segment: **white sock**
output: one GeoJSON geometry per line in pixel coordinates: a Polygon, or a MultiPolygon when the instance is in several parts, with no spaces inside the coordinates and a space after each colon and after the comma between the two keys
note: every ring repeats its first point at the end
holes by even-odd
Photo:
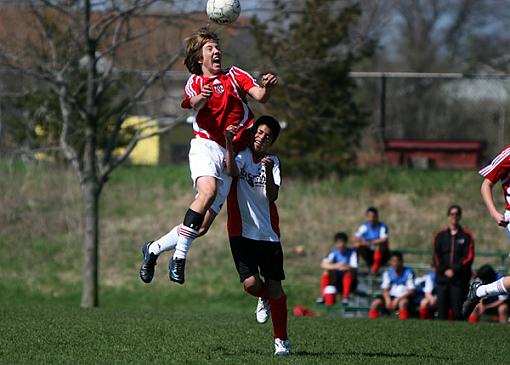
{"type": "Polygon", "coordinates": [[[152,243],[149,247],[149,253],[154,253],[152,254],[158,255],[162,253],[173,249],[176,247],[178,238],[178,230],[181,225],[176,225],[172,230],[162,237],[152,243]]]}
{"type": "Polygon", "coordinates": [[[486,296],[507,294],[507,290],[504,285],[503,280],[505,278],[501,278],[496,281],[489,284],[483,285],[477,288],[476,293],[477,296],[481,298],[486,296]]]}
{"type": "Polygon", "coordinates": [[[178,232],[178,236],[176,248],[173,257],[177,259],[182,259],[186,258],[187,254],[191,247],[193,240],[198,237],[198,231],[184,225],[180,225],[178,232]]]}

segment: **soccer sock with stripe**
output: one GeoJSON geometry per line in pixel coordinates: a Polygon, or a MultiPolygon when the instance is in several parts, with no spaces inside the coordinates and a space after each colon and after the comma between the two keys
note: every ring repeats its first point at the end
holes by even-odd
{"type": "Polygon", "coordinates": [[[500,278],[500,279],[496,281],[489,284],[479,286],[476,291],[476,295],[481,298],[485,297],[486,296],[507,294],[508,292],[506,288],[505,289],[504,280],[506,278],[500,278]]]}
{"type": "Polygon", "coordinates": [[[183,223],[179,228],[178,233],[178,237],[175,252],[173,256],[176,259],[185,259],[189,250],[194,239],[198,237],[199,230],[203,222],[204,218],[204,214],[199,213],[192,210],[188,209],[184,218],[183,223]]]}
{"type": "Polygon", "coordinates": [[[287,329],[287,296],[284,294],[282,297],[275,299],[270,298],[269,301],[274,332],[274,339],[278,338],[284,340],[288,340],[287,329]]]}
{"type": "Polygon", "coordinates": [[[153,254],[158,255],[162,253],[173,249],[176,247],[178,238],[178,230],[181,225],[177,225],[169,232],[157,240],[152,243],[149,247],[149,252],[153,254]]]}

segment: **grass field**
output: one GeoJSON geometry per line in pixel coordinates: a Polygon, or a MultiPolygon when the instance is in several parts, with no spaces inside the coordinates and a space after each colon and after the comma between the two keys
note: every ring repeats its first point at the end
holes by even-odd
{"type": "MultiPolygon", "coordinates": [[[[104,190],[101,202],[100,309],[79,310],[81,283],[81,195],[72,172],[52,166],[0,161],[0,322],[0,364],[88,363],[184,363],[197,364],[220,363],[366,364],[455,363],[506,363],[507,357],[497,339],[506,339],[507,327],[488,323],[475,324],[385,320],[343,319],[336,317],[290,318],[290,329],[295,355],[287,359],[273,359],[270,326],[257,325],[253,317],[255,302],[241,291],[225,238],[225,215],[223,211],[207,236],[196,241],[189,257],[185,286],[171,285],[166,277],[167,255],[158,263],[155,281],[147,287],[138,278],[141,243],[164,233],[179,220],[192,197],[187,167],[125,167],[116,172],[104,190]],[[176,337],[178,327],[183,335],[176,337]]],[[[367,206],[376,205],[390,228],[392,246],[402,248],[429,248],[432,234],[444,224],[446,207],[454,201],[464,206],[464,224],[476,235],[478,251],[503,251],[507,249],[504,235],[487,216],[479,194],[480,178],[472,171],[417,171],[381,169],[356,172],[344,178],[331,178],[320,182],[285,178],[279,201],[287,279],[284,283],[291,307],[298,304],[312,306],[318,290],[320,258],[327,252],[332,235],[340,229],[352,233],[362,219],[367,206]],[[294,256],[291,249],[298,245],[305,246],[305,256],[294,256]]],[[[429,263],[429,257],[412,258],[429,263]]]]}
{"type": "Polygon", "coordinates": [[[115,305],[87,311],[57,301],[26,305],[8,305],[4,302],[1,307],[2,331],[0,338],[0,363],[5,364],[245,364],[479,364],[506,364],[508,359],[503,342],[508,336],[508,327],[495,324],[442,323],[437,321],[402,321],[387,319],[371,321],[367,319],[343,319],[336,317],[291,317],[289,322],[294,354],[288,358],[274,358],[270,324],[260,325],[254,321],[253,300],[242,310],[229,310],[229,303],[223,301],[223,307],[191,304],[189,308],[174,307],[171,300],[166,308],[136,308],[131,305],[115,305]]]}

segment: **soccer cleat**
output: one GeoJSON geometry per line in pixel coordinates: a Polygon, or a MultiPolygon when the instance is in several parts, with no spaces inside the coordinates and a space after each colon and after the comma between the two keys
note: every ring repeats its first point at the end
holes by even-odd
{"type": "Polygon", "coordinates": [[[174,282],[176,282],[180,284],[183,284],[185,280],[185,265],[186,259],[172,258],[170,259],[169,266],[169,279],[174,282]]]}
{"type": "Polygon", "coordinates": [[[275,351],[274,355],[281,356],[285,356],[290,355],[290,341],[288,340],[284,340],[277,338],[274,341],[275,351]]]}
{"type": "Polygon", "coordinates": [[[151,241],[146,243],[142,246],[143,262],[140,268],[140,277],[142,281],[146,283],[150,283],[154,277],[155,267],[158,256],[152,253],[149,253],[149,247],[153,241],[151,241]]]}
{"type": "Polygon", "coordinates": [[[269,301],[268,299],[264,299],[259,297],[256,309],[256,318],[258,323],[263,324],[267,322],[270,316],[270,310],[269,301]]]}
{"type": "Polygon", "coordinates": [[[479,303],[480,299],[476,294],[477,289],[482,285],[480,281],[476,281],[471,284],[467,296],[462,306],[462,316],[465,320],[466,319],[470,316],[473,311],[478,303],[479,303]]]}

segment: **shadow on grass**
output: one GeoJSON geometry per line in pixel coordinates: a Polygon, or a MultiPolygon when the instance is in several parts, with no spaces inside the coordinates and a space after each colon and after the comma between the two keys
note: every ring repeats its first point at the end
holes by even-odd
{"type": "Polygon", "coordinates": [[[319,357],[328,356],[359,356],[371,358],[412,358],[425,359],[450,360],[454,359],[452,357],[444,356],[440,356],[432,354],[418,354],[410,353],[388,352],[366,352],[344,351],[319,351],[315,352],[311,351],[295,351],[292,355],[301,356],[321,356],[319,357]]]}

